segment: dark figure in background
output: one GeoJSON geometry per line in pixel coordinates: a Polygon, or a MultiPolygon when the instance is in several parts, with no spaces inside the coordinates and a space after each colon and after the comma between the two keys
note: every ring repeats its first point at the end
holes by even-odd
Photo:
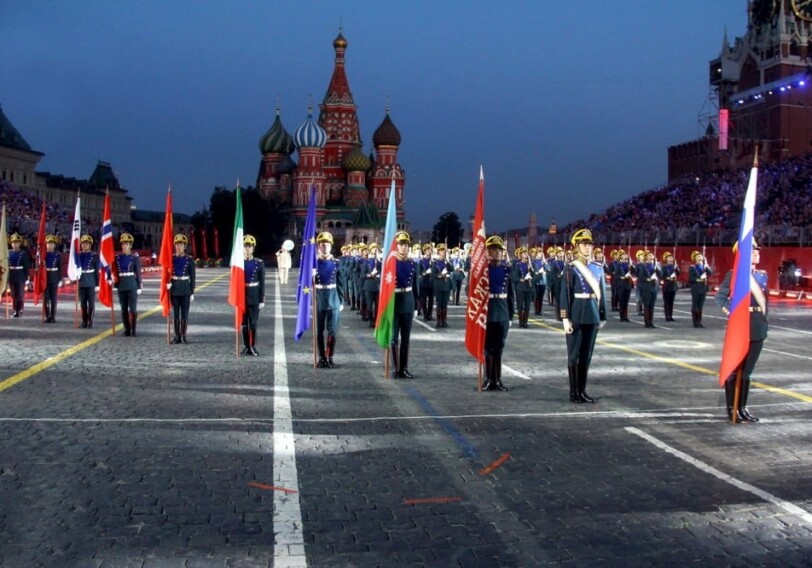
{"type": "Polygon", "coordinates": [[[258,318],[261,310],[265,304],[265,266],[262,260],[253,256],[256,245],[256,238],[249,234],[243,237],[245,287],[245,310],[242,321],[243,349],[241,355],[258,356],[259,354],[256,348],[256,341],[258,318]]]}
{"type": "Polygon", "coordinates": [[[83,235],[80,239],[81,252],[79,254],[79,259],[80,277],[78,283],[78,290],[82,319],[81,328],[92,328],[95,309],[95,296],[99,289],[99,259],[98,255],[90,250],[94,240],[90,235],[83,235]]]}
{"type": "MultiPolygon", "coordinates": [[[[768,278],[766,272],[759,270],[755,268],[760,261],[760,250],[754,238],[751,256],[751,266],[749,306],[750,318],[750,341],[748,351],[740,367],[742,378],[739,403],[735,422],[756,422],[760,420],[751,414],[747,407],[752,373],[760,355],[763,345],[768,333],[768,297],[767,290],[768,278]]],[[[715,297],[715,301],[726,315],[730,315],[732,274],[732,269],[725,276],[715,297]]],[[[733,412],[736,377],[738,373],[738,369],[725,380],[725,393],[728,419],[733,421],[733,412]]],[[[734,246],[735,253],[738,242],[734,246]]]]}
{"type": "Polygon", "coordinates": [[[132,253],[133,235],[124,232],[120,237],[121,254],[116,255],[112,267],[112,276],[113,282],[118,292],[119,300],[124,328],[124,336],[136,336],[137,310],[137,298],[141,293],[142,288],[140,259],[138,253],[132,253]]]}
{"type": "Polygon", "coordinates": [[[408,370],[409,348],[411,330],[416,308],[420,297],[417,262],[409,257],[410,245],[410,235],[402,230],[395,235],[396,251],[395,283],[394,296],[394,314],[391,345],[392,368],[393,378],[400,378],[411,379],[415,377],[408,370]]]}
{"type": "Polygon", "coordinates": [[[46,285],[43,301],[46,323],[56,323],[55,319],[58,297],[58,293],[59,285],[63,277],[62,256],[56,252],[56,247],[59,243],[59,238],[54,234],[46,236],[46,253],[45,257],[46,285]]]}
{"type": "Polygon", "coordinates": [[[175,252],[172,258],[172,274],[171,281],[166,285],[169,289],[174,313],[174,336],[170,343],[175,344],[187,344],[186,335],[187,331],[190,303],[194,301],[195,281],[195,266],[194,259],[191,255],[187,255],[185,251],[188,241],[187,237],[182,234],[176,234],[173,241],[175,252]]]}
{"type": "Polygon", "coordinates": [[[567,265],[563,278],[560,295],[560,312],[566,337],[570,393],[570,401],[576,403],[591,403],[596,402],[585,391],[590,364],[598,331],[606,323],[605,294],[605,278],[602,266],[591,261],[593,242],[591,232],[587,229],[579,229],[570,240],[575,248],[574,259],[567,265]]]}
{"type": "Polygon", "coordinates": [[[489,289],[488,310],[485,335],[484,353],[485,357],[485,381],[482,387],[482,391],[509,391],[501,380],[502,362],[502,357],[509,328],[514,315],[513,290],[511,283],[511,267],[502,260],[506,249],[501,237],[495,235],[486,239],[486,246],[489,256],[488,273],[489,289]]]}
{"type": "Polygon", "coordinates": [[[689,278],[692,301],[691,309],[694,328],[703,328],[702,319],[704,302],[709,288],[709,278],[712,274],[711,268],[706,264],[706,260],[703,254],[698,251],[693,251],[691,255],[692,264],[689,269],[689,278]]]}
{"type": "Polygon", "coordinates": [[[668,322],[674,322],[673,314],[675,299],[678,287],[677,280],[680,274],[679,268],[675,263],[674,255],[670,252],[665,252],[662,257],[665,264],[661,265],[662,288],[664,307],[665,320],[668,322]]]}
{"type": "Polygon", "coordinates": [[[8,285],[11,291],[12,303],[12,317],[16,318],[21,317],[24,309],[25,288],[28,281],[31,264],[30,257],[27,251],[21,250],[22,238],[18,233],[14,233],[8,238],[12,248],[8,255],[9,270],[8,285]]]}

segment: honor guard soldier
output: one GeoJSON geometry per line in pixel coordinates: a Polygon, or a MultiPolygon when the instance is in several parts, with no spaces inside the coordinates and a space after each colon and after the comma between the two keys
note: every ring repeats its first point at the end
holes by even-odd
{"type": "Polygon", "coordinates": [[[364,277],[364,272],[369,256],[369,249],[367,244],[362,242],[358,246],[359,255],[353,276],[354,282],[354,286],[357,292],[358,299],[357,303],[358,309],[358,314],[365,323],[369,319],[367,302],[364,287],[365,282],[364,277]]]}
{"type": "MultiPolygon", "coordinates": [[[[725,390],[728,419],[733,421],[733,412],[736,377],[740,368],[742,378],[738,411],[735,422],[756,422],[760,420],[749,412],[747,405],[752,373],[758,360],[759,356],[768,333],[768,295],[767,290],[768,280],[767,273],[755,268],[760,261],[760,249],[754,238],[752,244],[751,260],[749,305],[750,319],[750,340],[747,353],[739,368],[728,377],[725,382],[725,390]]],[[[730,315],[732,274],[732,270],[727,272],[714,299],[720,307],[725,315],[730,315]]],[[[733,245],[734,254],[738,246],[738,242],[733,245]]]]}
{"type": "Polygon", "coordinates": [[[642,257],[643,261],[637,265],[637,283],[640,294],[640,300],[642,304],[645,327],[650,328],[656,327],[653,322],[654,309],[659,287],[660,271],[655,260],[654,254],[649,251],[645,251],[642,257]]]}
{"type": "Polygon", "coordinates": [[[555,252],[555,260],[552,264],[552,272],[551,285],[553,289],[553,295],[556,318],[558,321],[562,321],[560,314],[560,300],[561,284],[566,264],[565,261],[565,254],[563,248],[559,247],[556,247],[555,252]]]}
{"type": "Polygon", "coordinates": [[[436,300],[437,313],[437,319],[436,328],[447,328],[448,306],[453,286],[453,266],[447,259],[447,246],[441,243],[437,247],[437,257],[431,264],[432,286],[436,300]]]}
{"type": "Polygon", "coordinates": [[[533,296],[532,273],[532,267],[530,263],[528,252],[525,247],[520,247],[515,250],[515,260],[511,269],[511,279],[514,286],[520,328],[528,328],[529,311],[533,296]]]}
{"type": "Polygon", "coordinates": [[[642,290],[637,275],[638,270],[645,260],[646,250],[638,250],[635,255],[635,259],[634,268],[632,273],[634,280],[635,295],[637,307],[637,316],[644,316],[643,306],[641,292],[642,290]]]}
{"type": "Polygon", "coordinates": [[[90,250],[94,240],[90,235],[83,235],[80,239],[81,252],[79,254],[79,266],[81,274],[78,283],[78,288],[82,319],[81,328],[92,328],[95,309],[95,295],[99,288],[99,262],[98,255],[90,250]]]}
{"type": "Polygon", "coordinates": [[[359,284],[360,282],[357,271],[360,264],[360,249],[359,245],[353,245],[351,248],[351,261],[349,267],[348,277],[346,283],[347,290],[351,300],[351,311],[357,311],[361,309],[361,292],[359,284]]]}
{"type": "Polygon", "coordinates": [[[60,254],[56,251],[56,247],[59,243],[59,238],[53,234],[46,236],[46,253],[45,258],[46,284],[43,302],[46,323],[56,323],[55,319],[58,295],[58,289],[63,276],[62,258],[60,254]]]}
{"type": "Polygon", "coordinates": [[[424,321],[433,321],[434,293],[432,279],[432,247],[431,243],[425,243],[422,247],[422,256],[418,262],[418,266],[420,286],[420,303],[424,321]]]}
{"type": "MultiPolygon", "coordinates": [[[[351,263],[351,245],[343,245],[340,249],[341,256],[338,258],[339,266],[339,271],[342,281],[347,282],[349,281],[349,274],[351,263]]],[[[345,294],[344,303],[351,302],[349,293],[345,294]]]]}
{"type": "Polygon", "coordinates": [[[176,234],[174,238],[174,254],[172,258],[172,273],[171,282],[167,284],[170,290],[174,319],[174,337],[169,343],[176,344],[187,344],[186,337],[190,304],[194,300],[195,282],[195,266],[194,259],[191,255],[187,255],[185,251],[188,241],[187,237],[182,234],[176,234]]]}
{"type": "Polygon", "coordinates": [[[22,237],[16,232],[8,238],[12,248],[8,255],[9,271],[8,284],[11,292],[13,313],[12,317],[17,318],[22,316],[24,307],[25,291],[26,285],[29,280],[29,275],[31,264],[30,256],[27,251],[21,250],[22,237]]]}
{"type": "Polygon", "coordinates": [[[610,279],[611,301],[611,311],[619,311],[619,299],[618,288],[619,278],[616,277],[617,267],[619,262],[618,257],[618,250],[613,250],[610,254],[611,259],[608,266],[607,273],[610,279]]]}
{"type": "Polygon", "coordinates": [[[133,236],[128,233],[123,233],[120,238],[121,253],[115,256],[112,273],[113,283],[118,292],[119,300],[124,328],[124,336],[136,336],[137,308],[137,298],[141,293],[142,287],[140,258],[138,254],[132,252],[133,236]]]}
{"type": "Polygon", "coordinates": [[[629,254],[623,250],[618,250],[618,260],[616,264],[613,280],[617,280],[617,287],[619,320],[622,322],[629,322],[628,312],[632,289],[634,288],[634,281],[633,276],[635,269],[629,258],[629,254]]]}
{"type": "Polygon", "coordinates": [[[702,319],[703,308],[707,293],[709,289],[709,278],[712,274],[711,268],[706,264],[706,260],[703,254],[698,251],[693,251],[691,255],[692,264],[689,269],[689,278],[692,301],[691,311],[692,315],[694,328],[703,328],[702,319]]]}
{"type": "Polygon", "coordinates": [[[560,314],[566,336],[570,393],[570,401],[577,403],[591,403],[596,402],[585,391],[590,363],[598,331],[606,322],[605,297],[605,279],[602,267],[591,261],[593,245],[592,234],[587,228],[576,231],[571,240],[577,256],[567,266],[563,276],[560,295],[560,314]]]}
{"type": "Polygon", "coordinates": [[[375,327],[378,308],[378,303],[380,287],[380,281],[382,266],[379,256],[379,246],[375,243],[371,243],[368,248],[369,254],[367,258],[363,263],[361,267],[362,287],[365,299],[365,303],[370,329],[375,327]]]}
{"type": "Polygon", "coordinates": [[[532,283],[534,287],[534,301],[535,315],[539,316],[543,316],[543,305],[545,293],[547,286],[547,264],[544,258],[544,253],[542,247],[532,248],[531,260],[533,271],[532,283]]]}
{"type": "Polygon", "coordinates": [[[331,251],[334,237],[328,232],[321,232],[316,239],[318,249],[315,279],[317,314],[317,341],[319,357],[317,367],[322,368],[331,368],[335,366],[333,360],[342,307],[344,292],[344,283],[341,277],[338,261],[333,258],[331,251]],[[324,335],[326,327],[327,334],[326,349],[324,335]]]}
{"type": "Polygon", "coordinates": [[[257,325],[259,314],[265,303],[265,266],[262,260],[253,256],[256,245],[256,238],[249,234],[243,236],[245,291],[245,310],[242,321],[242,331],[244,347],[241,354],[252,356],[260,355],[256,349],[257,325]]]}
{"type": "Polygon", "coordinates": [[[451,256],[450,261],[453,267],[452,282],[452,286],[453,302],[455,306],[460,306],[460,296],[463,283],[466,277],[465,262],[461,257],[461,251],[457,246],[451,249],[451,256]]]}
{"type": "Polygon", "coordinates": [[[394,314],[391,345],[392,368],[393,378],[399,378],[410,379],[414,378],[408,368],[409,351],[411,330],[415,312],[420,296],[418,273],[418,262],[409,257],[410,236],[407,232],[401,231],[395,234],[396,247],[394,305],[394,314]]]}
{"type": "Polygon", "coordinates": [[[547,248],[546,253],[547,259],[546,264],[548,305],[553,306],[555,305],[555,301],[553,290],[553,286],[555,278],[555,246],[551,246],[547,248]]]}
{"type": "Polygon", "coordinates": [[[679,267],[676,265],[674,255],[670,252],[665,252],[662,257],[664,263],[661,267],[662,285],[662,291],[664,306],[665,321],[674,322],[673,313],[675,298],[678,288],[678,284],[677,280],[680,273],[679,267]]]}
{"type": "Polygon", "coordinates": [[[509,391],[508,387],[503,384],[501,379],[502,357],[509,328],[513,319],[514,311],[514,304],[513,287],[510,280],[511,276],[511,267],[502,260],[506,249],[501,236],[495,235],[487,238],[485,243],[489,258],[488,270],[489,292],[488,309],[486,325],[484,350],[485,360],[485,381],[482,387],[482,391],[509,391]]]}

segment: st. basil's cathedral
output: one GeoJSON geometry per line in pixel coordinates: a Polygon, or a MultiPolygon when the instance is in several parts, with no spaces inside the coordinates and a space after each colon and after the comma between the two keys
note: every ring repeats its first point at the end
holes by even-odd
{"type": "Polygon", "coordinates": [[[330,230],[337,243],[374,242],[382,239],[392,179],[395,180],[398,229],[404,228],[404,196],[405,172],[396,159],[401,137],[386,108],[386,115],[372,136],[374,151],[367,156],[363,151],[357,112],[345,71],[345,54],[348,43],[340,31],[333,43],[335,54],[335,66],[325,97],[319,107],[318,121],[314,120],[311,106],[306,120],[290,135],[281,123],[279,106],[272,127],[260,138],[259,146],[262,157],[256,184],[264,198],[276,197],[291,214],[290,236],[301,235],[308,207],[311,187],[316,186],[317,231],[330,230]],[[294,162],[291,153],[298,151],[298,164],[294,162]]]}

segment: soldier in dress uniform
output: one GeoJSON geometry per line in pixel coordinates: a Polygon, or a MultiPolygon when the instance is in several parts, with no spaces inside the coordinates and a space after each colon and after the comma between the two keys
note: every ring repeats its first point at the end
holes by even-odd
{"type": "Polygon", "coordinates": [[[434,296],[431,267],[432,261],[432,247],[431,243],[426,243],[422,245],[422,256],[418,262],[418,266],[420,285],[420,311],[422,312],[424,321],[433,321],[434,296]]]}
{"type": "Polygon", "coordinates": [[[673,313],[675,298],[677,292],[678,286],[677,280],[680,273],[679,267],[676,265],[674,255],[670,252],[665,252],[662,258],[664,263],[661,267],[662,283],[662,291],[664,306],[665,320],[669,322],[674,322],[673,313]]]}
{"type": "MultiPolygon", "coordinates": [[[[332,233],[326,232],[320,232],[316,239],[318,249],[317,256],[317,267],[315,277],[317,321],[317,343],[319,357],[317,367],[322,368],[331,368],[335,367],[333,359],[340,320],[340,313],[343,308],[342,304],[345,291],[345,284],[341,277],[338,261],[331,254],[333,239],[332,233]],[[324,335],[325,329],[327,333],[326,346],[324,335]]],[[[359,264],[356,258],[353,266],[359,264]]]]}
{"type": "Polygon", "coordinates": [[[245,287],[245,309],[242,322],[242,333],[244,346],[241,355],[258,356],[259,354],[256,347],[257,324],[260,311],[265,306],[265,266],[262,260],[253,256],[256,245],[256,238],[248,233],[243,238],[245,287]]]}
{"type": "Polygon", "coordinates": [[[514,302],[513,287],[511,283],[511,266],[502,259],[506,249],[501,237],[496,235],[487,238],[485,243],[489,257],[488,271],[489,291],[488,309],[485,336],[484,352],[485,358],[485,381],[482,387],[482,391],[509,391],[501,380],[502,362],[502,357],[508,331],[514,316],[514,302]]]}
{"type": "Polygon", "coordinates": [[[546,249],[547,260],[546,267],[547,279],[547,283],[548,305],[553,306],[555,305],[555,295],[553,290],[555,281],[556,248],[555,246],[551,246],[546,249]]]}
{"type": "Polygon", "coordinates": [[[453,267],[452,278],[452,286],[453,302],[455,306],[460,306],[460,301],[461,289],[466,277],[465,262],[461,255],[462,251],[458,246],[451,249],[451,256],[450,261],[453,267]]]}
{"type": "Polygon", "coordinates": [[[659,287],[660,271],[653,253],[649,251],[644,251],[643,257],[643,262],[639,263],[637,267],[637,285],[640,292],[640,296],[643,309],[644,322],[646,328],[655,328],[653,321],[653,317],[657,295],[659,287]]]}
{"type": "Polygon", "coordinates": [[[371,243],[368,248],[369,253],[367,258],[363,263],[361,267],[362,288],[365,298],[365,303],[367,310],[367,317],[370,328],[375,328],[377,316],[380,287],[380,281],[382,265],[379,253],[379,245],[376,243],[371,243]]]}
{"type": "Polygon", "coordinates": [[[519,323],[520,328],[528,328],[529,311],[533,296],[533,286],[532,282],[533,274],[528,252],[525,247],[520,247],[515,250],[515,260],[511,268],[511,278],[515,292],[519,323]]]}
{"type": "Polygon", "coordinates": [[[29,276],[31,265],[31,261],[28,252],[21,249],[22,241],[22,237],[16,232],[9,237],[9,242],[12,248],[8,254],[9,270],[8,285],[11,291],[12,303],[12,317],[17,318],[21,317],[23,312],[26,285],[29,280],[29,276]]]}
{"type": "Polygon", "coordinates": [[[531,260],[533,272],[532,282],[534,289],[534,301],[535,315],[539,316],[543,316],[543,305],[547,283],[547,263],[545,262],[543,248],[539,247],[532,249],[531,260]]]}
{"type": "Polygon", "coordinates": [[[453,266],[447,259],[447,246],[442,243],[437,246],[437,258],[431,262],[431,278],[432,286],[436,300],[437,312],[437,317],[436,328],[444,328],[448,327],[447,321],[449,301],[453,285],[453,266]]]}
{"type": "Polygon", "coordinates": [[[195,281],[195,266],[194,259],[191,255],[187,255],[185,251],[188,241],[187,237],[182,234],[176,234],[173,241],[175,251],[172,260],[172,271],[171,282],[167,284],[170,292],[174,315],[174,336],[170,343],[175,344],[187,344],[186,336],[190,303],[194,301],[195,281]]]}
{"type": "Polygon", "coordinates": [[[99,259],[97,254],[91,251],[91,247],[94,241],[90,235],[83,235],[80,239],[79,267],[81,272],[78,284],[79,299],[82,318],[81,328],[92,328],[95,309],[95,296],[99,289],[99,259]]]}
{"type": "Polygon", "coordinates": [[[556,247],[555,252],[555,261],[552,263],[553,267],[551,285],[553,288],[553,294],[556,319],[562,322],[560,312],[560,299],[561,283],[564,271],[566,266],[564,249],[560,247],[556,247]]]}
{"type": "Polygon", "coordinates": [[[121,253],[116,255],[112,267],[112,283],[118,291],[119,300],[124,328],[124,336],[136,336],[137,310],[137,298],[141,293],[142,288],[140,258],[138,254],[132,252],[133,236],[128,233],[122,233],[120,239],[121,253]]]}
{"type": "MultiPolygon", "coordinates": [[[[338,258],[339,264],[339,270],[340,276],[343,282],[349,282],[349,275],[351,268],[352,261],[351,256],[351,245],[343,245],[340,249],[341,256],[338,258]]],[[[343,303],[347,304],[351,304],[351,300],[349,292],[344,297],[343,303]]]]}
{"type": "Polygon", "coordinates": [[[618,250],[612,250],[610,254],[610,260],[607,271],[610,279],[611,301],[611,311],[619,311],[619,299],[618,288],[619,280],[616,276],[618,262],[618,250]]]}
{"type": "MultiPolygon", "coordinates": [[[[768,333],[768,295],[767,291],[768,279],[767,272],[755,269],[760,261],[760,248],[753,238],[751,259],[750,294],[749,300],[750,324],[750,341],[747,353],[740,367],[742,375],[741,389],[736,422],[756,422],[760,420],[749,412],[747,405],[752,373],[758,360],[759,356],[768,333]]],[[[730,314],[730,303],[732,276],[732,269],[726,275],[722,282],[716,295],[715,300],[726,316],[730,314]]],[[[736,377],[738,373],[738,369],[725,381],[725,389],[728,420],[733,420],[732,411],[734,403],[736,377]]],[[[735,254],[738,243],[733,248],[735,254]]]]}
{"type": "Polygon", "coordinates": [[[606,323],[605,296],[605,279],[602,267],[592,261],[593,238],[589,229],[580,229],[573,234],[571,241],[577,255],[572,262],[568,264],[563,275],[560,296],[560,312],[566,337],[570,393],[570,401],[576,403],[591,403],[596,402],[585,391],[590,363],[598,331],[606,323]]]}
{"type": "Polygon", "coordinates": [[[63,275],[62,259],[61,255],[56,251],[56,247],[59,243],[59,238],[52,234],[46,236],[46,254],[44,258],[46,274],[46,285],[43,298],[43,302],[45,313],[45,323],[56,323],[55,318],[59,285],[62,280],[63,275]]]}
{"type": "Polygon", "coordinates": [[[410,235],[403,230],[395,234],[396,248],[394,303],[394,314],[391,345],[392,368],[393,378],[401,378],[410,379],[414,378],[408,368],[410,335],[415,312],[420,296],[417,261],[410,258],[410,235]]]}
{"type": "Polygon", "coordinates": [[[635,257],[636,261],[634,265],[634,269],[632,273],[634,278],[635,288],[635,293],[637,308],[637,316],[644,316],[642,296],[642,288],[638,279],[637,274],[640,267],[644,262],[646,251],[642,249],[636,252],[635,257]]]}
{"type": "Polygon", "coordinates": [[[628,309],[631,296],[631,292],[634,286],[633,273],[634,275],[634,267],[630,261],[628,253],[622,249],[618,251],[618,260],[615,268],[613,281],[617,280],[617,287],[619,320],[622,322],[629,322],[628,313],[628,309]]]}
{"type": "Polygon", "coordinates": [[[711,267],[707,265],[703,254],[698,251],[693,251],[691,255],[692,264],[689,269],[689,278],[692,301],[691,311],[692,315],[694,328],[703,328],[702,319],[704,302],[709,288],[708,280],[712,273],[711,267]]]}
{"type": "Polygon", "coordinates": [[[355,311],[360,308],[359,295],[359,290],[356,289],[356,280],[355,276],[357,268],[359,264],[360,253],[357,245],[349,245],[349,258],[347,268],[346,278],[344,282],[346,286],[347,295],[349,298],[350,307],[351,311],[355,311]]]}
{"type": "Polygon", "coordinates": [[[368,321],[368,311],[364,286],[364,278],[363,274],[369,255],[368,244],[361,242],[358,246],[359,256],[353,274],[354,284],[358,297],[357,303],[358,309],[358,314],[363,321],[368,321]]]}

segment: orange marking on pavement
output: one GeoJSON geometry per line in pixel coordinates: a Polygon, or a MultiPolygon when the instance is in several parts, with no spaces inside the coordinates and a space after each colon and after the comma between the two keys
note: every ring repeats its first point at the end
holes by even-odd
{"type": "Polygon", "coordinates": [[[435,498],[407,499],[402,500],[404,505],[430,504],[439,503],[458,502],[463,499],[459,497],[437,497],[435,498]]]}
{"type": "Polygon", "coordinates": [[[505,453],[486,467],[479,471],[479,475],[483,476],[487,475],[499,467],[507,461],[510,457],[510,453],[505,453]]]}
{"type": "Polygon", "coordinates": [[[283,492],[287,494],[297,493],[297,491],[291,489],[274,486],[257,482],[249,482],[248,484],[249,486],[261,489],[278,491],[283,492]]]}

